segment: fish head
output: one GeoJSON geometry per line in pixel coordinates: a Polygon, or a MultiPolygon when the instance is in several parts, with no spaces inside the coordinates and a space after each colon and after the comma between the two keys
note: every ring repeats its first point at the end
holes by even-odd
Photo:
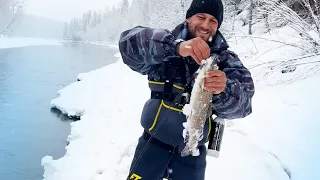
{"type": "Polygon", "coordinates": [[[217,54],[212,54],[210,57],[204,60],[202,60],[200,65],[198,69],[194,74],[193,77],[194,79],[198,77],[199,74],[202,74],[202,76],[206,76],[205,75],[208,71],[218,69],[217,62],[219,61],[217,61],[219,57],[217,54]]]}
{"type": "Polygon", "coordinates": [[[217,54],[213,54],[206,60],[207,64],[207,68],[208,72],[210,70],[215,70],[219,69],[217,65],[218,60],[219,56],[217,54]]]}
{"type": "Polygon", "coordinates": [[[209,72],[207,71],[218,69],[217,63],[218,61],[219,56],[215,54],[212,54],[210,57],[205,60],[202,61],[200,66],[199,71],[200,71],[209,72]],[[203,69],[204,68],[206,69],[203,69]]]}

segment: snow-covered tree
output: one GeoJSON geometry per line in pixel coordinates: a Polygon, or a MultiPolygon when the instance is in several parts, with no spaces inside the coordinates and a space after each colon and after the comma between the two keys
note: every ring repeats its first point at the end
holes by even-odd
{"type": "MultiPolygon", "coordinates": [[[[82,17],[75,19],[68,23],[69,34],[79,34],[83,40],[97,41],[97,40],[117,42],[120,33],[127,29],[139,25],[172,30],[177,25],[185,20],[186,12],[190,5],[192,0],[178,0],[174,1],[166,0],[132,0],[130,5],[129,0],[122,0],[119,4],[112,7],[105,8],[104,12],[100,12],[93,10],[84,13],[82,17]]],[[[293,0],[222,0],[224,4],[224,21],[222,25],[221,30],[227,38],[232,37],[237,33],[248,34],[254,34],[258,32],[267,32],[274,28],[281,27],[289,23],[298,30],[299,28],[304,30],[313,28],[319,35],[319,10],[320,3],[315,0],[299,0],[299,5],[293,0]],[[240,32],[238,26],[247,26],[246,32],[240,32]],[[271,6],[269,2],[276,2],[277,7],[271,6]],[[281,6],[277,6],[280,2],[281,6]]],[[[306,35],[306,30],[300,34],[307,39],[315,46],[319,45],[319,40],[306,35]]]]}
{"type": "Polygon", "coordinates": [[[250,0],[249,11],[249,18],[248,16],[249,20],[249,32],[248,32],[251,36],[252,34],[252,25],[253,21],[252,23],[253,15],[254,4],[253,0],[250,0]]]}
{"type": "Polygon", "coordinates": [[[269,15],[272,19],[277,21],[284,22],[298,32],[302,38],[307,42],[299,46],[307,51],[320,52],[320,21],[319,14],[317,14],[318,8],[316,0],[298,0],[303,6],[305,10],[309,11],[308,15],[309,21],[307,17],[303,18],[300,11],[296,9],[296,11],[289,7],[287,2],[272,0],[262,2],[264,7],[259,11],[269,15]],[[317,36],[310,35],[314,32],[317,36]]]}
{"type": "Polygon", "coordinates": [[[68,27],[68,23],[66,23],[64,24],[63,35],[63,39],[68,39],[69,37],[68,27]]]}
{"type": "Polygon", "coordinates": [[[82,24],[84,33],[86,33],[87,28],[88,24],[88,20],[87,15],[88,14],[84,13],[82,19],[82,24]]]}
{"type": "Polygon", "coordinates": [[[91,26],[92,27],[94,28],[96,26],[97,22],[97,13],[98,12],[94,11],[91,19],[91,24],[90,22],[91,26]]]}
{"type": "Polygon", "coordinates": [[[10,29],[12,26],[18,19],[21,15],[24,7],[25,5],[25,1],[23,0],[0,0],[0,35],[6,35],[9,33],[10,29]]]}
{"type": "Polygon", "coordinates": [[[129,21],[131,22],[133,26],[142,25],[146,25],[146,22],[144,17],[145,13],[143,10],[144,1],[142,0],[133,0],[131,5],[128,17],[129,21]]]}
{"type": "Polygon", "coordinates": [[[172,29],[178,24],[184,22],[185,18],[186,11],[189,6],[191,2],[191,0],[179,0],[175,1],[167,0],[149,0],[149,6],[148,6],[150,14],[150,18],[149,22],[150,26],[161,28],[172,29]]]}
{"type": "Polygon", "coordinates": [[[129,12],[129,4],[128,0],[122,0],[121,11],[120,9],[121,14],[123,17],[127,17],[127,16],[129,12]]]}

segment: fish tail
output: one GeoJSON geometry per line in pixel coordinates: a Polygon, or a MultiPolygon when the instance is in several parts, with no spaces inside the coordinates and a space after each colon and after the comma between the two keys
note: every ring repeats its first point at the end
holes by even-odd
{"type": "Polygon", "coordinates": [[[181,153],[182,158],[183,157],[191,155],[191,149],[187,144],[181,153]]]}
{"type": "Polygon", "coordinates": [[[181,154],[182,157],[188,156],[190,155],[195,156],[199,156],[200,154],[200,152],[198,148],[196,147],[197,148],[190,147],[187,143],[186,145],[182,151],[181,154]]]}

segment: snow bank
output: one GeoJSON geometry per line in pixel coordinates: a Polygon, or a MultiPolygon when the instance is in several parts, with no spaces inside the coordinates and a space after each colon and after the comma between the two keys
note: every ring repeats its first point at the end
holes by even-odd
{"type": "MultiPolygon", "coordinates": [[[[75,179],[79,180],[94,179],[104,179],[112,177],[111,179],[125,179],[134,151],[137,140],[142,131],[139,121],[140,115],[144,102],[149,96],[149,91],[147,87],[147,81],[145,77],[133,72],[124,65],[121,60],[114,64],[87,74],[80,74],[81,81],[74,83],[59,91],[59,97],[51,102],[52,106],[58,107],[65,113],[72,115],[80,112],[84,114],[79,121],[72,123],[71,135],[67,138],[70,142],[65,156],[59,160],[54,160],[50,157],[45,157],[42,163],[45,169],[44,177],[48,180],[58,179],[61,180],[67,180],[75,179]]],[[[234,179],[240,177],[247,180],[256,177],[263,177],[263,179],[288,179],[287,174],[283,170],[280,162],[266,151],[255,145],[241,134],[229,131],[227,131],[225,137],[223,147],[223,151],[219,159],[209,159],[208,171],[208,179],[218,176],[220,180],[234,179]],[[237,173],[230,174],[229,169],[237,170],[237,173]],[[267,165],[271,169],[266,169],[267,165]]]]}
{"type": "MultiPolygon", "coordinates": [[[[218,159],[210,157],[207,158],[208,162],[206,179],[233,180],[285,180],[289,179],[298,180],[315,180],[320,179],[319,169],[320,165],[320,141],[316,140],[319,135],[320,124],[317,104],[320,100],[319,89],[320,75],[316,70],[311,72],[304,66],[297,66],[297,70],[284,74],[278,72],[281,68],[273,71],[265,65],[261,65],[252,70],[256,84],[257,90],[253,100],[253,113],[246,118],[229,122],[223,139],[221,155],[218,159]],[[281,80],[285,78],[293,80],[285,84],[281,84],[281,80]],[[280,82],[280,85],[274,85],[270,86],[270,82],[280,82]],[[302,73],[308,74],[303,78],[297,78],[302,73]],[[262,79],[267,75],[272,75],[270,79],[262,79]]],[[[116,63],[88,73],[83,73],[78,76],[79,81],[71,84],[58,92],[59,96],[51,101],[52,107],[56,107],[64,113],[72,116],[77,115],[81,116],[81,120],[71,123],[71,133],[67,140],[71,142],[66,148],[66,155],[54,161],[51,156],[47,156],[42,159],[45,180],[81,180],[126,179],[137,141],[142,132],[140,124],[140,115],[144,102],[148,99],[150,94],[147,84],[147,78],[132,71],[120,60],[116,63]]],[[[276,48],[272,42],[256,43],[257,53],[248,54],[246,48],[254,45],[249,43],[252,39],[246,38],[233,45],[247,66],[252,67],[256,65],[254,59],[262,63],[280,62],[282,58],[300,55],[295,48],[285,46],[276,48]]],[[[303,61],[313,61],[320,58],[319,56],[303,61]]]]}
{"type": "Polygon", "coordinates": [[[320,122],[320,118],[318,102],[320,102],[320,96],[318,93],[320,90],[320,84],[315,82],[320,82],[320,77],[319,73],[304,80],[297,81],[291,84],[285,84],[272,87],[264,90],[258,91],[253,102],[254,109],[252,115],[244,119],[235,121],[232,130],[236,132],[240,132],[253,142],[269,152],[279,158],[286,168],[290,170],[292,174],[292,179],[297,180],[311,179],[314,180],[320,179],[320,141],[314,139],[319,136],[320,122]]]}
{"type": "Polygon", "coordinates": [[[29,38],[15,37],[9,38],[1,36],[0,37],[0,49],[12,48],[28,46],[41,45],[62,45],[61,43],[62,41],[51,39],[33,38],[29,38]]]}
{"type": "Polygon", "coordinates": [[[115,43],[110,43],[110,41],[85,41],[85,43],[89,44],[98,45],[105,46],[110,48],[114,48],[118,49],[118,45],[115,43]]]}

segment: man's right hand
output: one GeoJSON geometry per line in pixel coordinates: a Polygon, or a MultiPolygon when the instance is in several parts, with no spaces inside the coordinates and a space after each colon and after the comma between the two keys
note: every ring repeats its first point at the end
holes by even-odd
{"type": "Polygon", "coordinates": [[[181,42],[178,49],[178,54],[183,57],[191,56],[198,64],[201,64],[201,61],[207,59],[210,55],[210,49],[208,45],[205,41],[198,37],[187,41],[181,42]]]}

